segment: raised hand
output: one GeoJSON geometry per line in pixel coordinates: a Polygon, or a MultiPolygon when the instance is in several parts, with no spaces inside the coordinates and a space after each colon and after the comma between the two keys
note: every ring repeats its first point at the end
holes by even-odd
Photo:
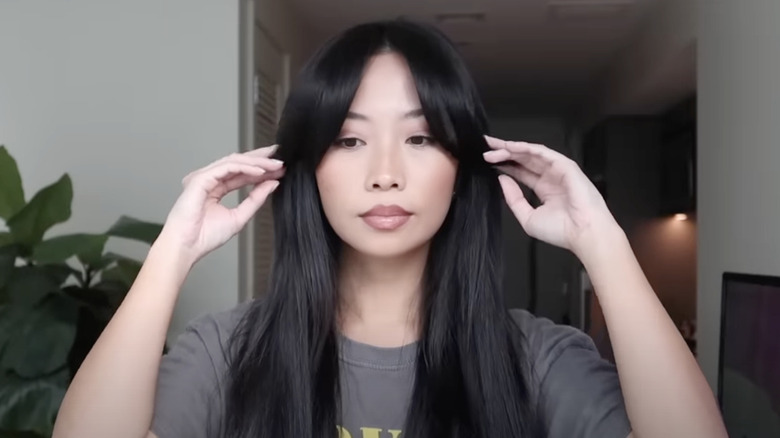
{"type": "Polygon", "coordinates": [[[208,253],[219,247],[240,231],[263,204],[272,191],[279,185],[279,180],[284,174],[283,162],[270,158],[276,149],[276,145],[241,153],[234,153],[189,174],[182,180],[184,190],[170,211],[160,237],[180,247],[189,262],[194,263],[208,253]],[[247,198],[234,208],[225,207],[219,202],[227,194],[248,185],[254,185],[247,198]]]}
{"type": "Polygon", "coordinates": [[[490,151],[484,153],[485,160],[497,166],[505,174],[498,177],[507,203],[524,229],[530,236],[554,245],[568,249],[580,256],[592,240],[602,231],[614,229],[617,225],[602,196],[574,161],[559,153],[542,145],[523,142],[508,141],[486,136],[490,151]],[[516,181],[520,181],[534,191],[543,204],[533,209],[516,181]]]}

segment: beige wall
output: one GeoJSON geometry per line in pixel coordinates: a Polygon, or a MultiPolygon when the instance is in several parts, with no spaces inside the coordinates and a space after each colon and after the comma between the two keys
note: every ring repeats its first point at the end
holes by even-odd
{"type": "MultiPolygon", "coordinates": [[[[151,221],[163,221],[181,189],[181,179],[189,172],[238,149],[238,0],[140,0],[113,2],[96,0],[36,1],[0,1],[0,140],[18,160],[28,197],[67,171],[74,182],[73,216],[69,222],[52,230],[52,235],[69,232],[98,232],[106,229],[123,213],[151,221]]],[[[193,316],[230,307],[237,303],[237,244],[235,239],[200,262],[189,277],[177,307],[170,333],[175,336],[193,316]]],[[[141,258],[145,256],[146,246],[111,240],[108,249],[141,258]]]]}
{"type": "Polygon", "coordinates": [[[696,262],[697,258],[696,225],[695,218],[685,221],[678,221],[671,218],[659,218],[639,222],[629,237],[636,256],[650,283],[669,314],[678,325],[685,320],[692,320],[696,318],[696,262]]]}
{"type": "Polygon", "coordinates": [[[696,8],[700,0],[656,0],[653,11],[630,43],[616,55],[614,60],[600,78],[580,115],[582,125],[589,125],[608,115],[623,114],[655,114],[666,110],[668,106],[690,94],[696,87],[695,75],[696,70],[695,53],[697,29],[696,8]]]}
{"type": "Polygon", "coordinates": [[[699,213],[698,302],[700,363],[712,387],[716,388],[719,340],[721,291],[721,275],[725,270],[780,276],[780,124],[777,117],[780,112],[780,44],[780,26],[776,23],[780,13],[780,2],[767,0],[744,2],[721,0],[700,2],[699,9],[698,86],[699,142],[698,165],[699,172],[698,189],[699,213]]]}
{"type": "Polygon", "coordinates": [[[299,18],[299,15],[290,1],[282,0],[255,0],[255,16],[258,22],[272,37],[291,58],[291,71],[293,78],[316,48],[324,42],[316,33],[312,33],[311,28],[299,18]]]}

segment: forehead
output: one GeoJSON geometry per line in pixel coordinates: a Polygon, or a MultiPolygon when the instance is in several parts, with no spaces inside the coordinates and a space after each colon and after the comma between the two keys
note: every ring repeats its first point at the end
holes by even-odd
{"type": "Polygon", "coordinates": [[[358,89],[352,104],[352,110],[363,112],[406,111],[420,107],[419,99],[412,74],[406,61],[402,56],[394,52],[385,52],[373,56],[367,63],[358,89]]]}

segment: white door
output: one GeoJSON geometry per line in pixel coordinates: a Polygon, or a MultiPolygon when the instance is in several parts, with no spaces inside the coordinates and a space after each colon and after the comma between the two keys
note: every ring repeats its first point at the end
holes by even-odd
{"type": "MultiPolygon", "coordinates": [[[[289,85],[289,57],[262,26],[256,23],[254,29],[254,137],[254,147],[259,148],[274,144],[277,126],[289,85]]],[[[252,231],[248,234],[250,251],[249,272],[249,285],[252,297],[262,296],[267,288],[273,252],[273,233],[272,206],[269,200],[260,210],[248,227],[252,231]]]]}

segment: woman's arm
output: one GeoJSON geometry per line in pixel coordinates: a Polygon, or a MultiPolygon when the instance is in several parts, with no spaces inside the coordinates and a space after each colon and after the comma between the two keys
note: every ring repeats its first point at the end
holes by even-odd
{"type": "Polygon", "coordinates": [[[623,231],[615,225],[594,232],[587,249],[579,255],[590,277],[601,306],[609,332],[628,415],[636,438],[649,438],[656,437],[707,438],[728,437],[711,390],[688,347],[646,279],[623,231]]]}
{"type": "Polygon", "coordinates": [[[61,404],[53,434],[54,438],[138,438],[154,435],[149,432],[155,407],[155,393],[164,343],[176,301],[187,274],[198,260],[223,244],[243,228],[277,186],[284,171],[282,161],[268,159],[277,147],[272,146],[238,154],[232,154],[190,174],[183,181],[184,189],[168,216],[162,232],[153,245],[131,289],[78,370],[61,404]],[[245,200],[232,210],[219,202],[227,194],[247,185],[255,185],[245,200]]]}
{"type": "Polygon", "coordinates": [[[647,281],[631,249],[625,234],[610,213],[602,196],[574,161],[542,145],[485,137],[491,150],[484,154],[485,161],[496,164],[505,174],[499,178],[506,201],[526,232],[531,236],[551,244],[571,250],[583,263],[590,276],[603,311],[612,343],[622,391],[635,438],[711,438],[726,437],[726,432],[712,393],[691,353],[647,281]],[[538,195],[543,204],[535,208],[527,201],[517,181],[531,188],[538,195]]]}
{"type": "Polygon", "coordinates": [[[125,437],[136,438],[147,436],[152,419],[156,382],[166,335],[177,297],[189,268],[175,245],[168,245],[159,239],[151,248],[147,258],[132,288],[80,367],[71,384],[60,408],[53,434],[55,438],[125,437]]]}

